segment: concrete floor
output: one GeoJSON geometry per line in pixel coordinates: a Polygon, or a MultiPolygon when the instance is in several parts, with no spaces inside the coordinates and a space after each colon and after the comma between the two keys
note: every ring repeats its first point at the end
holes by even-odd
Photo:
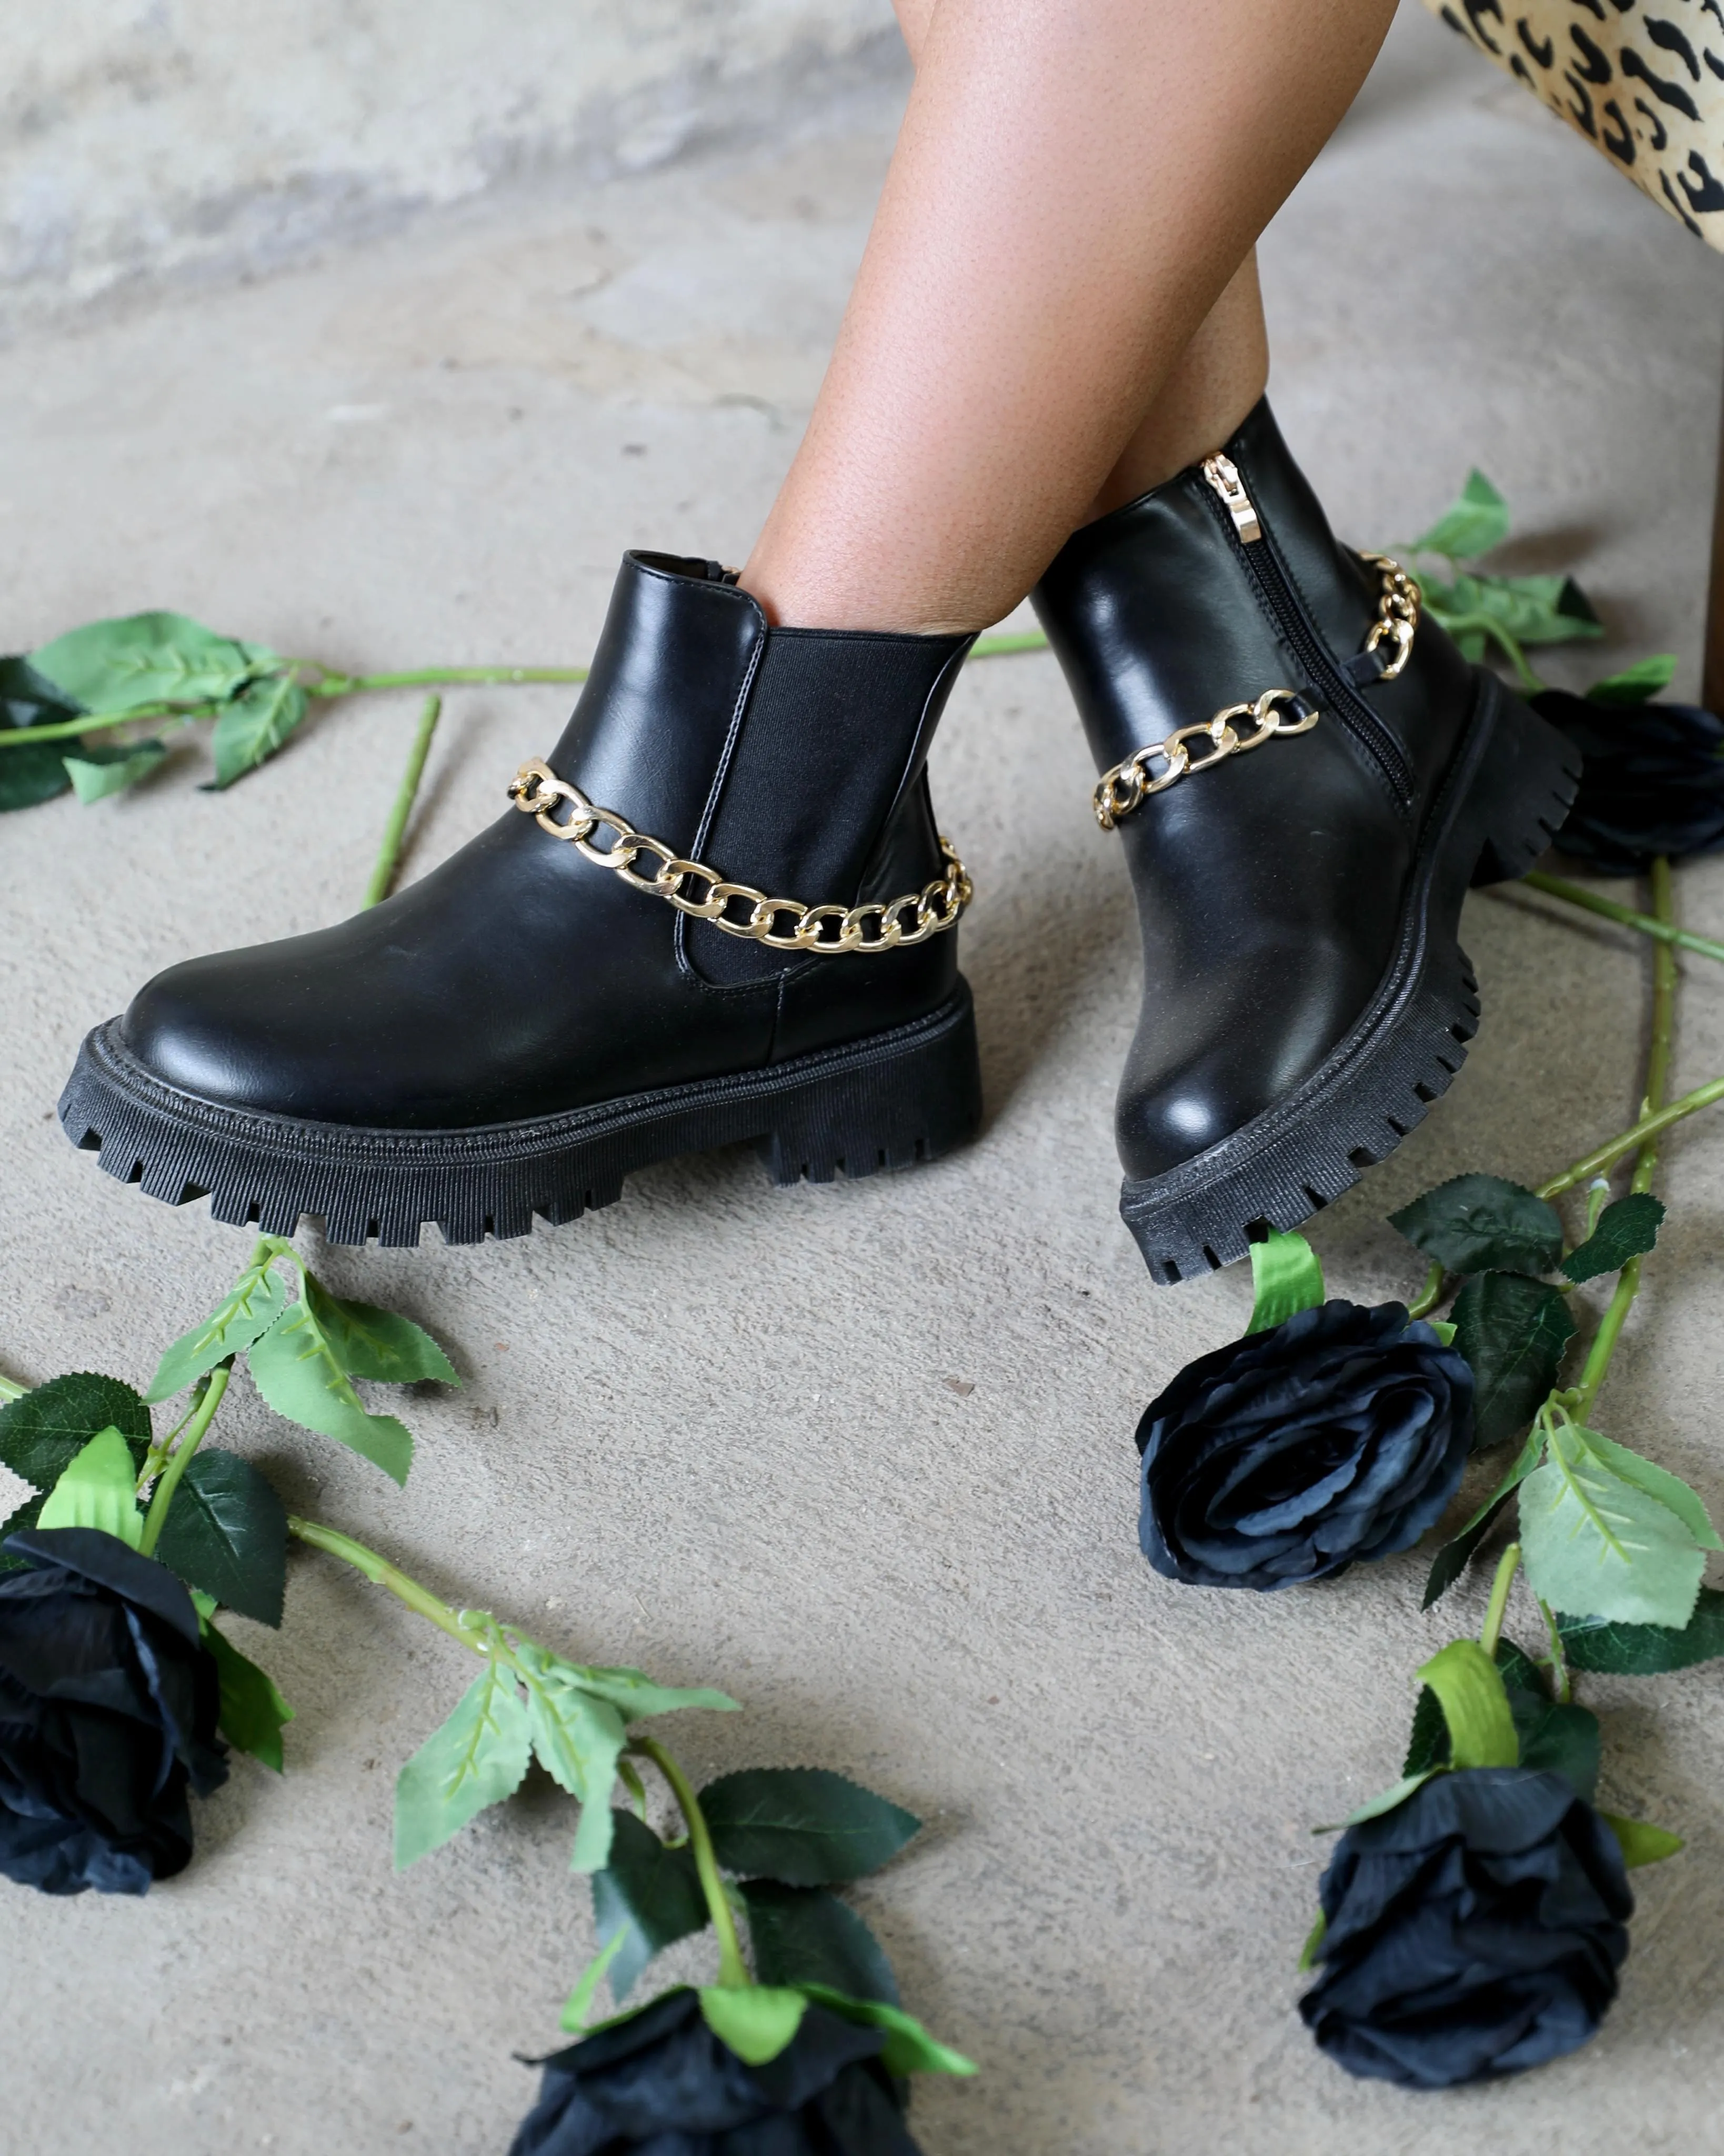
{"type": "MultiPolygon", "coordinates": [[[[1718,1672],[1591,1688],[1606,1717],[1606,1802],[1687,1832],[1689,1853],[1645,1875],[1621,2003],[1588,2052],[1511,2086],[1427,2100],[1349,2082],[1314,2054],[1291,2009],[1323,1847],[1308,1832],[1394,1775],[1419,1661],[1479,1613],[1475,1587],[1421,1617],[1416,1559],[1273,1600],[1193,1594],[1155,1578],[1135,1550],[1134,1419],[1178,1365],[1239,1328],[1244,1277],[1155,1291],[1116,1216],[1110,1102],[1136,1009],[1134,933],[1121,863],[1089,819],[1090,772],[1057,671],[1039,655],[972,666],[936,750],[935,792],[981,892],[962,938],[983,1024],[989,1124],[967,1154],[909,1176],[777,1192],[746,1154],[666,1166],[581,1225],[485,1249],[327,1254],[334,1283],[414,1313],[449,1345],[465,1387],[412,1401],[419,1457],[409,1490],[285,1427],[239,1383],[230,1434],[316,1512],[383,1545],[455,1599],[489,1605],[582,1656],[730,1688],[748,1714],[689,1721],[680,1744],[695,1769],[811,1760],[854,1772],[926,1815],[924,1842],[859,1894],[921,2015],[984,2065],[976,2082],[923,2086],[915,2121],[928,2156],[1147,2156],[1223,2147],[1255,2156],[1715,2148],[1724,2085],[1724,1735],[1718,1672]]],[[[10,649],[92,617],[160,603],[339,665],[580,660],[628,543],[740,557],[798,438],[889,150],[893,116],[875,90],[771,155],[478,204],[274,282],[163,304],[0,353],[0,566],[10,649]]],[[[591,1943],[586,1889],[565,1874],[567,1802],[538,1788],[399,1880],[388,1866],[392,1777],[467,1681],[455,1649],[320,1559],[296,1564],[279,1639],[234,1625],[299,1707],[283,1782],[244,1762],[201,1814],[195,1867],[142,1902],[6,1898],[7,2143],[49,2156],[408,2149],[495,2156],[532,2091],[511,2051],[543,2049],[591,1943]]],[[[1694,686],[1724,326],[1721,265],[1416,12],[1265,247],[1280,418],[1349,536],[1388,545],[1424,526],[1477,461],[1515,505],[1521,567],[1573,567],[1608,615],[1611,644],[1549,670],[1577,680],[1650,649],[1675,649],[1694,686]]],[[[242,1236],[106,1180],[58,1135],[52,1106],[83,1031],[178,956],[325,922],[357,901],[414,715],[407,699],[337,709],[232,794],[202,794],[198,751],[119,803],[60,803],[7,819],[1,1357],[26,1378],[93,1365],[139,1380],[239,1266],[242,1236]]],[[[1365,1301],[1408,1292],[1421,1270],[1382,1215],[1464,1167],[1537,1179],[1628,1118],[1648,980],[1641,951],[1514,894],[1469,905],[1486,1021],[1462,1080],[1397,1157],[1315,1226],[1334,1289],[1365,1301]]],[[[1672,1214],[1601,1419],[1724,1502],[1713,1438],[1724,1137],[1692,1125],[1668,1149],[1672,1214]]],[[[506,776],[555,735],[565,698],[521,690],[452,696],[408,867],[420,873],[497,809],[506,776]]],[[[1724,1068],[1724,985],[1696,963],[1681,1016],[1679,1085],[1724,1068]]],[[[1724,933],[1724,862],[1683,874],[1690,921],[1724,933]]]]}

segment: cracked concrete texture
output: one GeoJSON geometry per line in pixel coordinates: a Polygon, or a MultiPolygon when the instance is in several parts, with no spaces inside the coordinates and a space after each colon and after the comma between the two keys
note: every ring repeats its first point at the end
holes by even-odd
{"type": "MultiPolygon", "coordinates": [[[[309,1252],[336,1286],[409,1311],[446,1341],[466,1383],[409,1402],[419,1456],[408,1491],[276,1420],[239,1381],[230,1440],[271,1469],[295,1503],[374,1541],[454,1599],[494,1608],[575,1654],[730,1689],[747,1714],[688,1719],[677,1743],[695,1770],[809,1760],[854,1773],[922,1814],[926,1837],[857,1897],[929,2025],[983,2061],[980,2080],[920,2089],[915,2128],[929,2156],[1147,2156],[1222,2145],[1248,2156],[1439,2156],[1476,2138],[1506,2156],[1709,2148],[1723,2094],[1719,1676],[1603,1684],[1607,1804],[1686,1832],[1688,1854],[1644,1874],[1621,2002],[1589,2051],[1517,2083],[1426,2101],[1347,2082],[1314,2055],[1291,2008],[1322,1848],[1308,1833],[1394,1776],[1419,1660],[1480,1614],[1480,1584],[1423,1616],[1414,1559],[1276,1599],[1194,1595],[1156,1579],[1135,1551],[1134,1419],[1178,1365],[1239,1330],[1249,1296],[1241,1273],[1156,1291],[1116,1217],[1111,1099],[1135,1014],[1135,933],[1122,870],[1088,817],[1089,769],[1057,670],[1040,655],[972,665],[935,751],[935,793],[981,891],[962,934],[982,1024],[989,1123],[967,1153],[911,1175],[778,1192],[747,1154],[680,1162],[634,1178],[619,1205],[572,1228],[485,1249],[309,1252]]],[[[22,649],[80,619],[161,603],[341,666],[582,658],[628,543],[740,557],[795,444],[861,243],[895,116],[867,92],[824,119],[815,146],[694,162],[627,182],[501,193],[291,276],[18,345],[0,357],[8,644],[22,649]]],[[[298,1707],[283,1782],[244,1763],[199,1816],[194,1867],[141,1902],[7,1898],[8,2109],[17,2143],[44,2153],[502,2149],[533,2086],[510,2052],[543,2049],[591,1941],[586,1889],[566,1874],[570,1806],[541,1784],[400,1879],[389,1872],[390,1782],[466,1681],[458,1650],[321,1559],[295,1563],[281,1635],[233,1625],[298,1707]]],[[[1515,505],[1516,566],[1573,567],[1607,616],[1609,643],[1548,662],[1567,680],[1670,648],[1694,688],[1723,335],[1718,263],[1417,13],[1265,246],[1280,418],[1349,537],[1387,545],[1423,526],[1476,461],[1515,505]]],[[[239,1266],[244,1237],[106,1180],[58,1135],[51,1107],[83,1031],[175,957],[334,919],[360,892],[414,715],[406,698],[326,711],[269,769],[218,798],[190,747],[136,797],[85,810],[69,799],[7,820],[4,1358],[23,1377],[93,1365],[137,1380],[239,1266]]],[[[1485,1026],[1455,1088],[1395,1157],[1313,1226],[1334,1289],[1364,1301],[1408,1292],[1420,1270],[1382,1216],[1465,1167],[1536,1180],[1626,1122],[1635,1101],[1648,967],[1630,940],[1518,893],[1475,896],[1463,932],[1484,985],[1485,1026]]],[[[1718,1393],[1720,1135],[1697,1123],[1669,1145],[1670,1224],[1606,1396],[1606,1424],[1724,1501],[1705,1404],[1718,1393]]],[[[451,696],[407,869],[420,873],[495,811],[506,776],[561,724],[559,692],[451,696]]],[[[1724,987],[1694,961],[1680,1024],[1679,1086],[1724,1068],[1724,987]]],[[[1724,863],[1681,875],[1691,924],[1724,934],[1724,863]]]]}

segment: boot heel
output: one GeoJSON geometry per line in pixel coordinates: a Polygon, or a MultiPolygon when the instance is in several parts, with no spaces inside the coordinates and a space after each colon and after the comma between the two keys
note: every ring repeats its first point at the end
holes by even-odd
{"type": "Polygon", "coordinates": [[[1509,691],[1501,688],[1491,744],[1475,783],[1470,807],[1479,824],[1480,849],[1470,880],[1473,888],[1517,879],[1525,875],[1555,836],[1572,805],[1582,769],[1579,752],[1560,732],[1509,691]]]}
{"type": "Polygon", "coordinates": [[[757,1150],[777,1184],[831,1182],[840,1170],[849,1178],[936,1158],[974,1137],[981,1122],[981,1085],[973,1008],[967,986],[960,976],[957,992],[938,1024],[921,1030],[878,1057],[810,1077],[770,1101],[771,1124],[757,1150]]]}

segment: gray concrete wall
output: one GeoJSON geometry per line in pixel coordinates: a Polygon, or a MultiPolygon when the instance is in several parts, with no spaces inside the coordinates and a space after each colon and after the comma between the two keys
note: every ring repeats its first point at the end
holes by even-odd
{"type": "Polygon", "coordinates": [[[0,48],[8,57],[0,101],[0,323],[64,310],[164,275],[259,271],[424,205],[469,197],[527,168],[569,165],[593,178],[654,165],[695,144],[793,122],[799,101],[829,95],[834,77],[904,66],[886,0],[512,0],[503,8],[472,0],[0,0],[0,48]]]}

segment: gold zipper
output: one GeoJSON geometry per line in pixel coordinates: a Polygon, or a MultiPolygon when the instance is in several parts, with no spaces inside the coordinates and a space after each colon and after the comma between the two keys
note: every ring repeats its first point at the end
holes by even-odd
{"type": "Polygon", "coordinates": [[[1240,540],[1248,544],[1261,540],[1262,533],[1257,511],[1235,465],[1226,455],[1218,453],[1203,460],[1203,475],[1227,506],[1240,540]]]}

